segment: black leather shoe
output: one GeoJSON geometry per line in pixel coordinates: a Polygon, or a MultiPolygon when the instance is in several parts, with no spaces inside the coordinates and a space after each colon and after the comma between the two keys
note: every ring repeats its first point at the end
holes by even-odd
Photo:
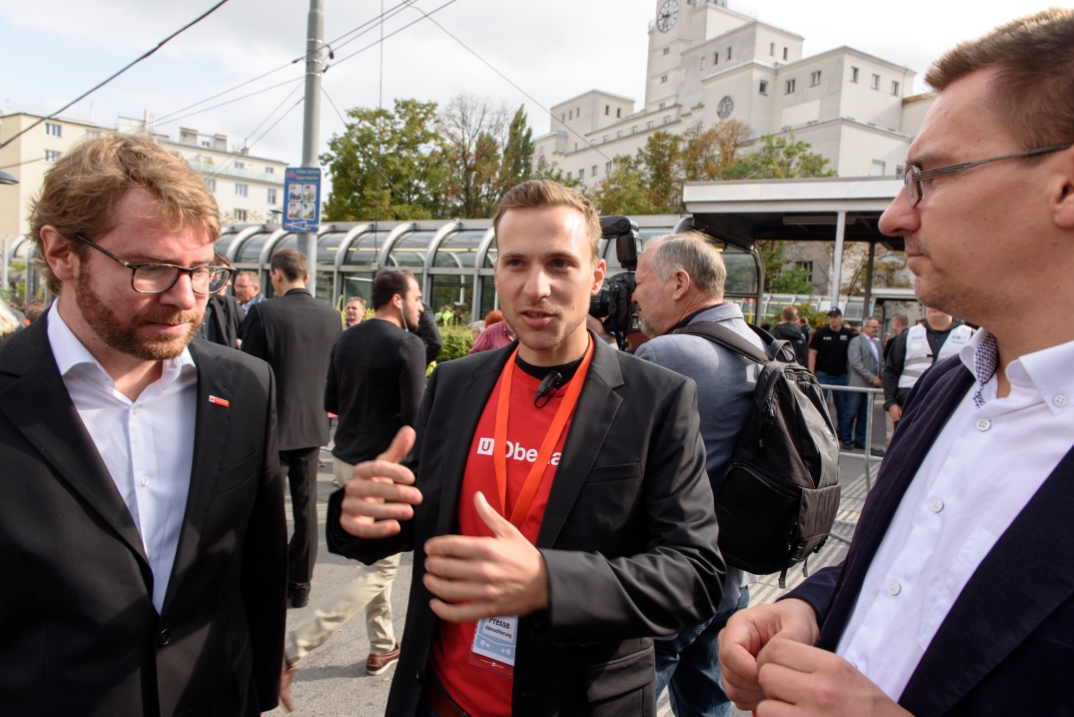
{"type": "Polygon", "coordinates": [[[309,601],[309,586],[289,586],[288,595],[289,606],[292,608],[302,608],[307,606],[309,601]]]}

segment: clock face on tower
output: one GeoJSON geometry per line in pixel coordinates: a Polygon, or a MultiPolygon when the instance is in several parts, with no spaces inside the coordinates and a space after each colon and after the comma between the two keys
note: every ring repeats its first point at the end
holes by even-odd
{"type": "Polygon", "coordinates": [[[667,0],[662,6],[659,11],[657,21],[657,27],[662,32],[666,32],[670,30],[677,20],[678,14],[678,5],[677,0],[667,0]]]}

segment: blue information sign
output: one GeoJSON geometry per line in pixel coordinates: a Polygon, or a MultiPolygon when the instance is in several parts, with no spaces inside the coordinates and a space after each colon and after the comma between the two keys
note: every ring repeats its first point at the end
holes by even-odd
{"type": "Polygon", "coordinates": [[[284,194],[285,198],[282,227],[285,231],[304,232],[317,232],[319,228],[321,172],[320,168],[290,167],[285,170],[284,194]]]}

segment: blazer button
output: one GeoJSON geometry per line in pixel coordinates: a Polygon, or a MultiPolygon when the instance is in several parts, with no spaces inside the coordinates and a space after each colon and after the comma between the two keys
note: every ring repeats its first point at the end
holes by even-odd
{"type": "Polygon", "coordinates": [[[164,629],[159,633],[157,642],[161,646],[165,646],[170,643],[171,635],[170,630],[164,629]]]}

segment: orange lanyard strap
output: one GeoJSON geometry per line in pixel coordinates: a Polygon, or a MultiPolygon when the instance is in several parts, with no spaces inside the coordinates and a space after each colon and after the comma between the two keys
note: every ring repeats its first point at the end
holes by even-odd
{"type": "MultiPolygon", "coordinates": [[[[577,404],[595,349],[591,338],[586,353],[575,375],[568,385],[567,390],[540,448],[510,516],[510,521],[516,528],[520,527],[528,512],[561,435],[577,404]]],[[[496,416],[493,456],[495,472],[502,516],[506,514],[507,462],[507,434],[513,373],[518,349],[508,359],[502,376],[496,416]]]]}

